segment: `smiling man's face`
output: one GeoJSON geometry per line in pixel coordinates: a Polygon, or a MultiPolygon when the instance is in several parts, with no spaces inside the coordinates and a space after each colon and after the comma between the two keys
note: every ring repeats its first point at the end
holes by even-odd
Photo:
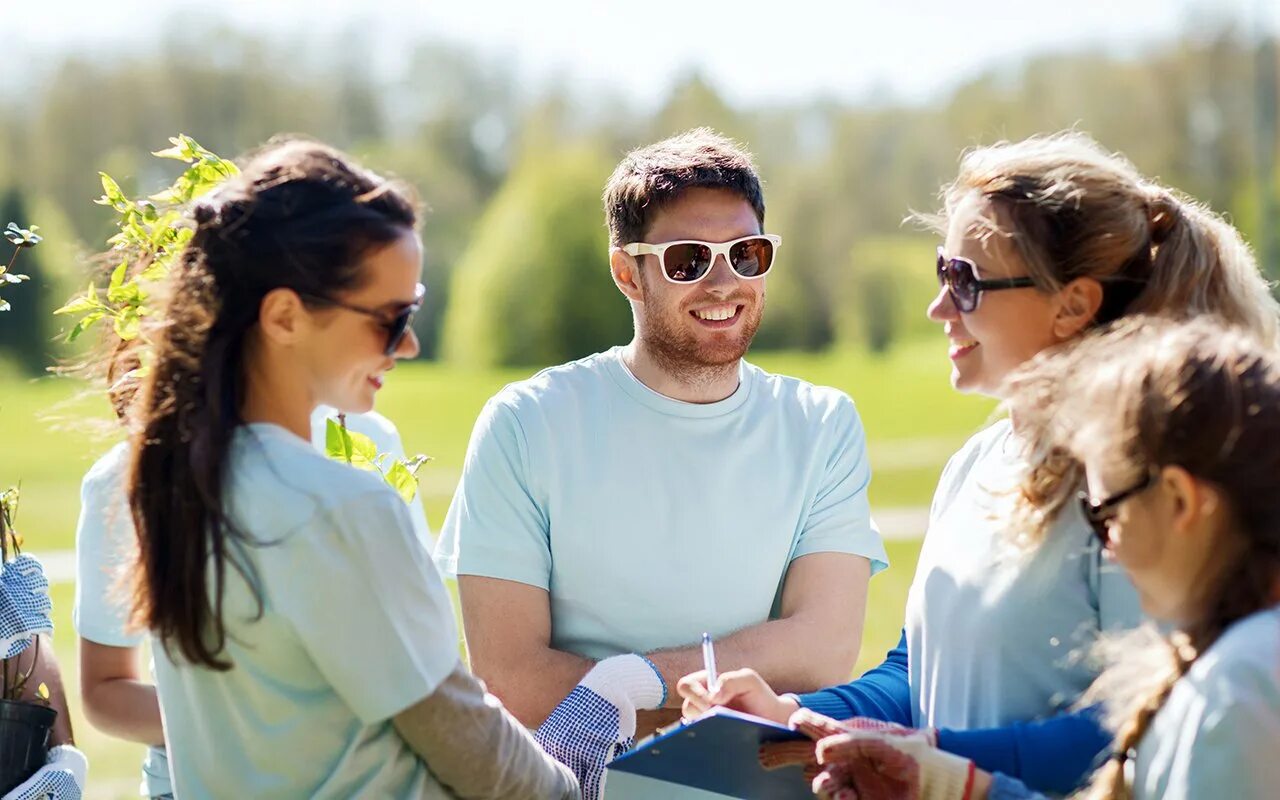
{"type": "MultiPolygon", "coordinates": [[[[685,285],[669,282],[662,274],[657,255],[638,256],[639,279],[644,299],[637,304],[637,335],[664,368],[675,377],[684,377],[733,364],[744,356],[760,324],[764,306],[767,277],[748,281],[738,276],[722,256],[718,256],[709,274],[696,283],[685,285]]],[[[720,243],[763,232],[751,204],[734,192],[722,189],[690,188],[657,213],[643,241],[654,245],[677,240],[696,240],[720,243]]]]}

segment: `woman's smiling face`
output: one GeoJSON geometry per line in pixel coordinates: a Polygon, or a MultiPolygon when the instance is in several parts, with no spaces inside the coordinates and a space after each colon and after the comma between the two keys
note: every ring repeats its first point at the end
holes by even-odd
{"type": "MultiPolygon", "coordinates": [[[[930,319],[941,324],[950,343],[951,383],[958,391],[1000,397],[1005,379],[1011,372],[1045,348],[1059,342],[1053,324],[1059,308],[1056,294],[1048,294],[1035,287],[981,292],[977,307],[970,313],[959,312],[945,288],[941,288],[926,310],[930,319]]],[[[945,258],[964,258],[974,263],[977,279],[1022,278],[1030,273],[1007,236],[992,232],[989,219],[1008,231],[1001,210],[977,193],[971,193],[957,204],[950,216],[943,252],[945,258]]]]}

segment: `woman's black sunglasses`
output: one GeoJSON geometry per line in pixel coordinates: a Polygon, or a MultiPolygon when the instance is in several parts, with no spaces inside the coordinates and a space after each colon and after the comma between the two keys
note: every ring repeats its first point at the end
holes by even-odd
{"type": "Polygon", "coordinates": [[[409,329],[414,314],[421,308],[425,294],[425,286],[420,283],[416,285],[414,301],[400,309],[394,316],[389,318],[386,312],[347,303],[328,297],[303,293],[306,297],[323,303],[366,315],[377,319],[387,331],[387,341],[383,354],[390,356],[396,351],[409,329]]]}
{"type": "Polygon", "coordinates": [[[1020,277],[996,279],[977,279],[976,264],[969,259],[957,257],[947,258],[940,245],[937,250],[936,272],[940,288],[946,288],[953,303],[960,312],[971,313],[977,308],[982,292],[1007,289],[1034,287],[1036,285],[1031,277],[1020,277]]]}

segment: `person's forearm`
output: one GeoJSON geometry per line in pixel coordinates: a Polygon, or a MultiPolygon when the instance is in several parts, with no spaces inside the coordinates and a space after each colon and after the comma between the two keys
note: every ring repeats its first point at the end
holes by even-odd
{"type": "Polygon", "coordinates": [[[883,662],[854,681],[835,685],[799,696],[800,705],[832,718],[841,720],[856,717],[866,717],[892,722],[909,727],[913,725],[911,694],[909,680],[905,629],[897,646],[887,654],[883,662]]]}
{"type": "Polygon", "coordinates": [[[581,797],[577,780],[569,768],[555,761],[538,746],[531,734],[460,664],[431,695],[393,718],[395,729],[439,780],[460,798],[502,798],[540,800],[544,798],[571,800],[581,797]]]}
{"type": "Polygon", "coordinates": [[[157,693],[153,685],[132,679],[118,678],[99,682],[91,686],[82,684],[83,700],[85,716],[92,725],[103,732],[125,740],[153,746],[164,746],[164,734],[157,693]]]}
{"type": "MultiPolygon", "coordinates": [[[[861,624],[849,624],[835,631],[824,623],[802,614],[787,618],[770,621],[742,629],[714,642],[717,670],[724,671],[748,667],[756,670],[777,692],[807,692],[848,680],[858,656],[861,637],[861,624]]],[[[680,678],[704,668],[700,644],[681,648],[659,651],[648,654],[670,687],[674,687],[680,678]]],[[[679,707],[681,700],[675,691],[669,691],[666,706],[679,707]]]]}
{"type": "Polygon", "coordinates": [[[49,746],[75,744],[65,690],[59,668],[55,658],[53,644],[49,637],[40,635],[37,644],[10,661],[10,669],[21,668],[24,672],[31,667],[31,659],[35,658],[35,666],[18,699],[24,701],[47,702],[40,697],[40,686],[44,685],[48,691],[47,704],[58,713],[49,740],[49,746]]]}
{"type": "Polygon", "coordinates": [[[529,729],[536,728],[573,689],[594,664],[593,660],[547,647],[513,651],[491,656],[472,652],[471,667],[477,677],[484,681],[488,690],[502,700],[506,708],[529,729]]]}
{"type": "MultiPolygon", "coordinates": [[[[835,635],[805,614],[748,627],[715,642],[717,665],[722,671],[747,666],[755,668],[779,691],[809,691],[847,679],[857,658],[861,630],[851,624],[835,635]]],[[[509,651],[500,655],[488,653],[489,647],[472,650],[472,668],[514,716],[529,728],[536,728],[590,669],[594,661],[547,647],[536,650],[509,651]]],[[[703,668],[701,644],[647,653],[668,686],[666,709],[656,712],[640,710],[637,721],[638,731],[646,733],[677,718],[680,699],[674,688],[680,677],[703,668]]]]}
{"type": "MultiPolygon", "coordinates": [[[[779,618],[749,626],[715,641],[717,668],[722,671],[752,667],[777,692],[807,692],[848,680],[858,657],[872,562],[864,556],[844,553],[822,552],[796,557],[789,566],[783,583],[779,618]]],[[[691,642],[689,646],[649,654],[669,685],[673,687],[681,677],[703,669],[700,645],[691,642]]],[[[671,691],[667,704],[678,707],[681,699],[671,691]]]]}
{"type": "Polygon", "coordinates": [[[1068,795],[1089,777],[1112,742],[1112,736],[1102,725],[1098,706],[1061,713],[1047,719],[1013,723],[999,728],[961,730],[939,729],[938,747],[970,759],[984,769],[1016,778],[1033,790],[1068,795]]]}

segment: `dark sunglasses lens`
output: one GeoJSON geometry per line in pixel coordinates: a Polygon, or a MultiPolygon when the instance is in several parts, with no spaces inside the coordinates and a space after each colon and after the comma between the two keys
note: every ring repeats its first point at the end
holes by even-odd
{"type": "Polygon", "coordinates": [[[749,278],[761,276],[769,270],[772,262],[774,250],[772,242],[764,237],[755,237],[735,244],[730,250],[730,259],[731,265],[735,272],[741,276],[749,278]]]}
{"type": "Polygon", "coordinates": [[[385,355],[391,355],[396,351],[407,333],[416,308],[409,308],[400,312],[388,326],[388,340],[385,355]]]}
{"type": "Polygon", "coordinates": [[[977,300],[976,279],[971,266],[968,262],[957,259],[951,259],[946,266],[947,284],[958,309],[963,312],[970,312],[975,309],[977,300]]]}
{"type": "Polygon", "coordinates": [[[676,244],[667,248],[663,256],[663,269],[670,279],[677,282],[689,282],[698,280],[707,272],[711,264],[711,251],[707,246],[699,244],[676,244]]]}

